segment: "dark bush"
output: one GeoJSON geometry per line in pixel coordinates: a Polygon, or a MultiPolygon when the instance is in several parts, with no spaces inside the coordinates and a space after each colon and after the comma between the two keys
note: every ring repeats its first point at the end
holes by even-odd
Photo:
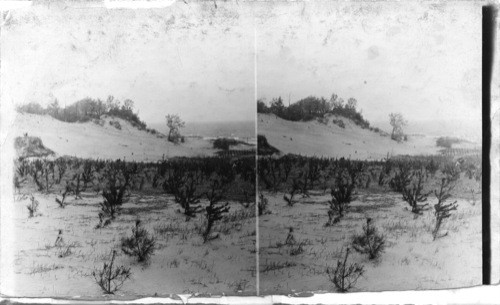
{"type": "Polygon", "coordinates": [[[339,221],[343,217],[345,213],[348,208],[349,203],[353,200],[353,193],[355,185],[345,174],[341,172],[336,176],[335,186],[331,190],[331,194],[332,198],[329,202],[328,219],[326,226],[331,226],[339,221]]]}
{"type": "Polygon", "coordinates": [[[117,121],[109,121],[109,124],[119,130],[121,130],[121,124],[117,121]]]}
{"type": "Polygon", "coordinates": [[[216,149],[229,150],[230,146],[234,146],[239,144],[241,142],[234,139],[226,138],[219,138],[213,141],[213,148],[216,149]]]}
{"type": "Polygon", "coordinates": [[[261,216],[268,213],[270,212],[267,209],[268,203],[268,199],[261,193],[260,192],[258,203],[258,215],[261,216]]]}
{"type": "MultiPolygon", "coordinates": [[[[455,200],[453,203],[445,204],[445,201],[451,197],[451,192],[455,185],[454,181],[448,178],[442,178],[439,190],[435,190],[434,193],[439,202],[434,205],[435,212],[435,216],[436,220],[435,227],[432,233],[434,241],[438,236],[439,231],[444,219],[451,217],[451,211],[458,209],[455,200]]],[[[447,234],[441,235],[443,236],[448,235],[447,234]]]]}
{"type": "Polygon", "coordinates": [[[441,137],[436,140],[436,146],[446,148],[452,148],[453,143],[454,144],[457,144],[462,142],[464,141],[460,139],[455,137],[441,137]]]}
{"type": "Polygon", "coordinates": [[[220,174],[215,174],[210,182],[209,189],[205,194],[206,197],[210,204],[205,208],[206,212],[207,225],[202,235],[203,237],[204,243],[212,239],[215,239],[216,237],[211,236],[211,232],[212,228],[216,221],[222,220],[224,214],[228,213],[229,209],[229,203],[219,203],[225,198],[232,179],[229,175],[224,175],[227,173],[222,173],[220,174]]]}
{"type": "Polygon", "coordinates": [[[410,177],[411,181],[402,191],[403,199],[409,204],[411,208],[411,212],[417,215],[421,215],[423,211],[428,209],[428,204],[420,204],[423,202],[427,201],[430,192],[424,192],[424,182],[427,178],[427,174],[424,168],[419,170],[415,170],[412,172],[410,177]]]}
{"type": "Polygon", "coordinates": [[[372,219],[367,217],[366,223],[363,227],[363,234],[354,236],[352,243],[353,248],[359,253],[368,254],[369,259],[374,259],[380,256],[380,254],[384,251],[385,245],[385,237],[377,232],[377,230],[372,224],[372,219]]]}
{"type": "Polygon", "coordinates": [[[138,262],[145,262],[154,254],[156,241],[154,237],[149,235],[150,234],[146,229],[142,227],[140,220],[137,220],[134,228],[132,228],[132,235],[128,237],[122,239],[121,246],[122,251],[127,255],[137,257],[138,262]]]}
{"type": "Polygon", "coordinates": [[[113,219],[125,200],[125,193],[130,184],[133,172],[133,170],[128,168],[124,162],[118,160],[117,162],[107,164],[107,166],[104,170],[104,176],[106,180],[105,186],[102,192],[102,196],[106,199],[100,203],[101,209],[105,214],[113,219]]]}
{"type": "Polygon", "coordinates": [[[257,137],[257,143],[258,151],[258,155],[271,155],[277,153],[279,153],[279,150],[269,144],[265,136],[259,134],[257,137]]]}
{"type": "Polygon", "coordinates": [[[333,119],[332,122],[334,124],[344,129],[345,129],[345,124],[342,120],[338,119],[333,119]]]}

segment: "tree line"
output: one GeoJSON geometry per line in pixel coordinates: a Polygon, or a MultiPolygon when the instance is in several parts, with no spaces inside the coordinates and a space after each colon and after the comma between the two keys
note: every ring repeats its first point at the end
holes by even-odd
{"type": "Polygon", "coordinates": [[[329,100],[323,97],[309,96],[287,106],[284,105],[281,97],[273,98],[269,106],[261,99],[257,101],[257,113],[272,113],[283,119],[291,121],[309,121],[315,119],[321,119],[327,114],[333,114],[351,119],[354,123],[363,128],[370,128],[369,122],[362,116],[361,112],[357,108],[357,100],[353,98],[349,98],[346,102],[336,94],[332,94],[329,100]]]}
{"type": "Polygon", "coordinates": [[[84,122],[96,119],[100,119],[102,115],[107,115],[121,118],[129,122],[135,127],[141,129],[147,129],[146,123],[141,121],[137,113],[134,113],[134,102],[127,98],[123,103],[112,96],[110,96],[104,101],[100,99],[85,98],[66,106],[61,107],[57,99],[46,107],[42,107],[39,103],[33,102],[26,104],[17,106],[17,111],[19,112],[43,115],[47,114],[58,120],[71,123],[76,122],[84,122]]]}

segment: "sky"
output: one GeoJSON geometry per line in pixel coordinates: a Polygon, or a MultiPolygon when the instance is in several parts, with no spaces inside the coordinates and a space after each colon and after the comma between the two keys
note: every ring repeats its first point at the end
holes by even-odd
{"type": "Polygon", "coordinates": [[[258,97],[269,101],[274,97],[281,96],[286,104],[311,95],[328,98],[334,93],[346,100],[351,97],[356,98],[365,118],[373,122],[388,121],[388,113],[400,112],[411,122],[418,121],[447,120],[475,122],[480,129],[481,115],[481,6],[468,2],[457,3],[407,2],[400,3],[383,1],[370,3],[347,3],[307,5],[302,3],[271,5],[263,9],[258,28],[258,97]]]}
{"type": "Polygon", "coordinates": [[[255,119],[255,96],[269,100],[281,95],[285,102],[293,102],[310,95],[328,97],[334,92],[345,100],[351,97],[356,98],[364,116],[370,121],[387,121],[389,112],[401,112],[409,121],[442,120],[466,121],[481,126],[481,7],[473,2],[404,2],[254,2],[219,2],[216,9],[212,2],[186,4],[179,1],[170,7],[158,9],[128,10],[108,10],[101,8],[38,5],[29,9],[13,11],[1,34],[3,100],[19,103],[36,101],[46,105],[56,98],[64,105],[88,96],[105,99],[109,94],[121,100],[132,99],[141,118],[147,122],[162,122],[167,113],[177,113],[186,121],[247,121],[255,119]],[[253,82],[257,72],[257,87],[253,82]]]}
{"type": "Polygon", "coordinates": [[[4,99],[21,104],[35,101],[45,105],[57,98],[60,104],[69,104],[86,97],[106,99],[109,94],[120,100],[132,99],[141,119],[147,122],[163,122],[167,113],[179,114],[185,121],[247,121],[255,119],[254,86],[254,31],[250,15],[232,8],[237,4],[220,5],[216,10],[213,3],[187,5],[181,2],[170,7],[157,9],[128,10],[85,7],[85,2],[72,7],[38,5],[26,10],[13,11],[9,20],[2,32],[2,77],[2,86],[5,90],[4,99]]]}

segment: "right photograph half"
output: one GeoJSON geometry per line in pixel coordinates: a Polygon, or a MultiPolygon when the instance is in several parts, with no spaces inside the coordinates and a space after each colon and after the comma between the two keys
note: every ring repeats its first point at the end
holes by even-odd
{"type": "Polygon", "coordinates": [[[384,3],[297,2],[291,3],[267,2],[256,7],[256,89],[258,149],[258,221],[260,294],[274,294],[300,292],[364,292],[463,288],[482,284],[482,137],[481,70],[481,6],[473,2],[451,3],[440,2],[384,3]]]}

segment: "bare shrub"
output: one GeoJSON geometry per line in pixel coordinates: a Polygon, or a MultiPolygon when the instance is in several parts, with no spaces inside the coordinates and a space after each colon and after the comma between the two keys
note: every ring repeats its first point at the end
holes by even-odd
{"type": "Polygon", "coordinates": [[[389,159],[389,156],[387,156],[379,173],[378,180],[378,185],[381,186],[382,186],[387,183],[387,179],[385,178],[389,177],[390,174],[393,166],[393,162],[389,159]]]}
{"type": "Polygon", "coordinates": [[[395,174],[393,178],[390,180],[389,185],[393,191],[400,192],[400,193],[411,183],[412,179],[412,174],[411,169],[409,164],[405,163],[399,163],[395,174]]]}
{"type": "Polygon", "coordinates": [[[296,244],[297,245],[292,246],[290,250],[289,249],[289,254],[292,256],[300,255],[300,254],[304,253],[305,250],[304,249],[305,242],[303,241],[301,241],[296,244]]]}
{"type": "Polygon", "coordinates": [[[358,252],[364,254],[368,254],[369,260],[379,257],[384,250],[385,246],[385,237],[377,232],[377,230],[372,224],[372,219],[367,217],[366,223],[363,227],[363,234],[354,236],[352,243],[352,247],[358,252]]]}
{"type": "Polygon", "coordinates": [[[268,200],[264,195],[263,193],[260,193],[258,203],[258,214],[259,216],[270,213],[267,208],[268,204],[268,200]]]}
{"type": "Polygon", "coordinates": [[[294,231],[293,227],[290,227],[289,230],[289,232],[285,241],[285,245],[294,245],[296,244],[296,240],[293,233],[294,231]]]}
{"type": "Polygon", "coordinates": [[[125,163],[118,161],[115,163],[108,164],[104,171],[106,183],[105,187],[101,193],[105,200],[100,204],[102,212],[114,219],[117,212],[118,212],[125,200],[125,193],[130,184],[133,169],[127,169],[125,163]]]}
{"type": "Polygon", "coordinates": [[[142,227],[140,220],[137,220],[135,226],[132,230],[132,235],[129,237],[123,238],[121,244],[121,248],[124,253],[128,255],[137,257],[138,262],[144,262],[148,260],[153,253],[154,255],[156,241],[154,236],[150,236],[150,234],[146,229],[142,227]]]}
{"type": "Polygon", "coordinates": [[[442,170],[442,173],[451,181],[457,181],[460,177],[460,168],[454,164],[450,163],[446,163],[448,164],[445,164],[442,170]]]}
{"type": "Polygon", "coordinates": [[[293,179],[292,185],[290,191],[289,190],[290,195],[288,198],[285,193],[283,197],[283,198],[287,203],[287,205],[291,207],[295,204],[294,197],[299,190],[300,192],[300,186],[297,179],[293,179]]]}
{"type": "Polygon", "coordinates": [[[175,192],[175,201],[180,204],[184,211],[183,211],[187,221],[196,216],[196,214],[203,210],[202,206],[199,204],[203,194],[198,191],[198,185],[199,177],[195,172],[191,172],[183,179],[182,184],[175,192]]]}
{"type": "Polygon", "coordinates": [[[354,198],[353,194],[355,187],[355,175],[352,176],[347,174],[348,172],[342,169],[337,175],[334,186],[331,191],[332,198],[329,202],[328,219],[326,226],[331,226],[339,221],[344,215],[347,210],[350,203],[354,198]]]}
{"type": "Polygon", "coordinates": [[[203,239],[204,243],[216,237],[210,235],[213,226],[215,222],[221,220],[224,214],[228,213],[229,210],[228,203],[221,204],[220,201],[224,199],[230,182],[231,177],[223,175],[219,175],[218,177],[214,177],[211,182],[209,188],[211,189],[205,193],[206,196],[209,201],[209,205],[205,208],[206,212],[207,225],[205,230],[203,234],[203,239]]]}
{"type": "Polygon", "coordinates": [[[343,260],[338,260],[335,268],[331,267],[327,267],[326,272],[330,280],[335,286],[338,291],[343,293],[348,291],[354,287],[357,281],[364,273],[364,266],[354,263],[348,264],[347,262],[350,249],[348,247],[346,250],[345,256],[343,260]]]}
{"type": "Polygon", "coordinates": [[[39,204],[38,199],[37,201],[33,195],[30,195],[30,204],[27,205],[27,208],[29,212],[29,216],[30,218],[34,217],[38,215],[38,210],[39,204]]]}
{"type": "Polygon", "coordinates": [[[438,236],[439,231],[444,219],[451,217],[451,211],[458,209],[455,200],[453,203],[445,204],[445,201],[451,197],[451,191],[455,186],[452,180],[446,178],[442,178],[439,190],[435,190],[434,193],[439,202],[434,205],[435,212],[434,215],[435,215],[436,221],[434,229],[432,233],[433,235],[433,240],[436,240],[436,238],[446,236],[447,234],[442,235],[438,236]]]}
{"type": "Polygon", "coordinates": [[[68,184],[66,184],[65,190],[62,194],[62,198],[61,199],[57,198],[55,198],[56,203],[58,204],[60,208],[65,208],[66,204],[67,206],[68,204],[65,200],[67,196],[72,190],[71,191],[71,186],[68,184]]]}
{"type": "Polygon", "coordinates": [[[427,201],[430,192],[424,192],[424,180],[427,178],[425,169],[421,169],[412,172],[411,176],[412,180],[409,186],[405,187],[402,192],[403,198],[411,207],[411,212],[417,215],[422,215],[423,211],[429,209],[428,204],[421,204],[421,202],[427,201]]]}
{"type": "Polygon", "coordinates": [[[108,262],[104,262],[102,269],[93,269],[92,275],[95,281],[102,290],[107,294],[113,294],[121,288],[126,280],[128,280],[131,276],[130,268],[128,268],[121,266],[114,266],[114,262],[116,254],[115,249],[112,252],[111,258],[108,262]]]}

